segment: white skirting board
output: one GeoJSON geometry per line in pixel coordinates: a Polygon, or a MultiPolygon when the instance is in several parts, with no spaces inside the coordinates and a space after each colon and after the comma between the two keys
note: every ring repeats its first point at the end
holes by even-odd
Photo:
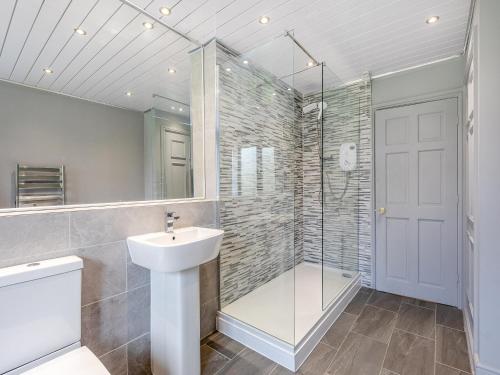
{"type": "Polygon", "coordinates": [[[312,328],[299,343],[295,346],[247,324],[223,312],[219,311],[217,317],[217,330],[222,333],[277,363],[291,371],[297,371],[319,342],[324,335],[337,319],[349,303],[354,297],[361,287],[361,279],[359,273],[352,280],[347,288],[324,310],[322,315],[312,328]]]}

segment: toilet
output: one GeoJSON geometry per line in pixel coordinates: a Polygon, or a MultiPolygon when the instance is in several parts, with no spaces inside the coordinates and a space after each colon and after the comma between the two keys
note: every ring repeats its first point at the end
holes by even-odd
{"type": "Polygon", "coordinates": [[[0,374],[9,375],[19,374],[36,375],[109,375],[108,371],[95,355],[86,347],[81,345],[81,291],[83,260],[75,256],[54,259],[0,269],[0,374]]]}

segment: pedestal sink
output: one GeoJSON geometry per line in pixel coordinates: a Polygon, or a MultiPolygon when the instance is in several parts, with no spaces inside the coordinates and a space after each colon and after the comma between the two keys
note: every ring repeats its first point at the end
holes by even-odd
{"type": "Polygon", "coordinates": [[[151,349],[152,371],[154,375],[200,375],[200,316],[199,293],[199,265],[216,258],[219,252],[223,234],[222,230],[194,227],[177,229],[172,233],[160,232],[126,238],[132,262],[136,264],[151,270],[151,349]]]}

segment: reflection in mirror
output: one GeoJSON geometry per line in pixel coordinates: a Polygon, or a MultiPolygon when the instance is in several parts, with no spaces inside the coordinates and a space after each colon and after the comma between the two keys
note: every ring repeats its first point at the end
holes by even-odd
{"type": "Polygon", "coordinates": [[[203,156],[202,49],[197,42],[170,28],[169,24],[153,2],[142,9],[119,0],[103,0],[96,2],[78,2],[78,10],[72,2],[63,0],[11,7],[9,18],[22,20],[23,30],[13,24],[0,32],[3,45],[0,55],[0,208],[66,205],[199,197],[204,195],[203,156]]]}

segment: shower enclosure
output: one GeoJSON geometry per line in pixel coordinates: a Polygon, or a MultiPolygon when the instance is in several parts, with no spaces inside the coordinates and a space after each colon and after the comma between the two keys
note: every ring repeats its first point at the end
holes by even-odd
{"type": "Polygon", "coordinates": [[[346,86],[323,64],[315,60],[289,33],[240,56],[218,43],[217,48],[219,135],[219,178],[220,224],[225,234],[220,256],[220,311],[218,317],[219,330],[293,371],[298,368],[360,287],[358,244],[359,239],[360,125],[369,104],[365,94],[370,84],[362,81],[346,86]]]}

